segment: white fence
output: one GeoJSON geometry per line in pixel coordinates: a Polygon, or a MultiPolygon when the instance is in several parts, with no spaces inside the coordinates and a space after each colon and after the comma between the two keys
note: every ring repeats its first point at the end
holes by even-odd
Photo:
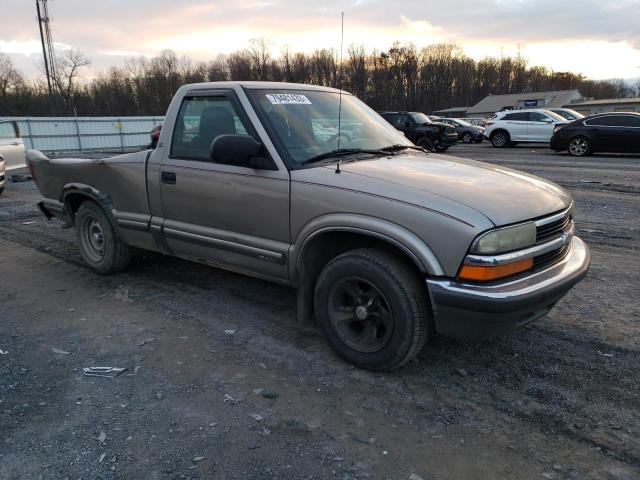
{"type": "Polygon", "coordinates": [[[144,147],[150,143],[150,131],[157,125],[163,122],[164,117],[7,117],[1,119],[17,121],[26,150],[32,148],[47,152],[124,151],[144,147]]]}

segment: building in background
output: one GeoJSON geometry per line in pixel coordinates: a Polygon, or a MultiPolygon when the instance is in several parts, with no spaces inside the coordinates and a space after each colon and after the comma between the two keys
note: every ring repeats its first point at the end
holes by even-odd
{"type": "Polygon", "coordinates": [[[466,112],[468,111],[470,107],[454,107],[435,111],[431,115],[447,118],[462,118],[466,116],[466,112]]]}
{"type": "Polygon", "coordinates": [[[609,112],[640,112],[640,97],[635,98],[607,99],[584,101],[566,104],[563,106],[566,108],[570,108],[586,116],[598,113],[609,112]]]}
{"type": "Polygon", "coordinates": [[[486,97],[478,103],[466,111],[465,117],[487,117],[497,112],[505,110],[514,110],[532,108],[558,108],[560,107],[573,108],[574,103],[583,101],[583,97],[577,89],[570,90],[550,91],[497,95],[490,95],[486,97]]]}

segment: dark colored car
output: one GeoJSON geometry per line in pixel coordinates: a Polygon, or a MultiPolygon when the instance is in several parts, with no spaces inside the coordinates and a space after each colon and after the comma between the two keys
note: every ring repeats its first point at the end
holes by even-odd
{"type": "Polygon", "coordinates": [[[428,116],[423,113],[417,112],[379,112],[381,116],[397,129],[403,132],[408,139],[417,145],[431,151],[444,151],[457,143],[458,135],[452,126],[441,122],[433,122],[428,116]]]}
{"type": "Polygon", "coordinates": [[[455,130],[458,136],[458,139],[464,143],[481,143],[483,140],[483,136],[485,128],[470,123],[461,119],[448,118],[434,117],[430,117],[432,121],[444,123],[452,126],[455,130]]]}
{"type": "Polygon", "coordinates": [[[598,114],[576,120],[563,126],[557,125],[550,142],[551,149],[555,151],[567,150],[572,156],[584,156],[596,152],[640,153],[640,113],[608,113],[598,114]]]}

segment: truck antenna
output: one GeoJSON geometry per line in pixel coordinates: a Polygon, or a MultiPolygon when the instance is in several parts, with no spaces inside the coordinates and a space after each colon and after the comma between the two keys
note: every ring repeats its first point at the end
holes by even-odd
{"type": "MultiPolygon", "coordinates": [[[[338,69],[339,69],[338,73],[339,77],[338,79],[339,97],[338,122],[338,141],[337,146],[338,150],[340,149],[341,131],[341,109],[342,87],[342,59],[343,51],[344,29],[344,12],[341,12],[341,34],[340,53],[338,69]]],[[[341,158],[339,158],[337,164],[335,173],[341,173],[340,168],[341,158]]]]}

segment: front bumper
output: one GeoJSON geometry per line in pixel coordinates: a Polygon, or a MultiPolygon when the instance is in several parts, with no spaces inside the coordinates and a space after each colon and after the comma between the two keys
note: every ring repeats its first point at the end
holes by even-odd
{"type": "Polygon", "coordinates": [[[550,149],[557,151],[567,150],[569,142],[567,138],[562,138],[558,136],[554,135],[550,140],[550,149]]]}
{"type": "Polygon", "coordinates": [[[590,254],[587,246],[579,237],[573,237],[569,250],[562,260],[540,271],[522,274],[515,279],[507,279],[485,284],[460,282],[452,279],[428,279],[427,283],[434,310],[436,331],[443,335],[461,339],[478,339],[491,337],[520,327],[536,320],[544,315],[576,284],[586,276],[590,262],[590,254]]]}

